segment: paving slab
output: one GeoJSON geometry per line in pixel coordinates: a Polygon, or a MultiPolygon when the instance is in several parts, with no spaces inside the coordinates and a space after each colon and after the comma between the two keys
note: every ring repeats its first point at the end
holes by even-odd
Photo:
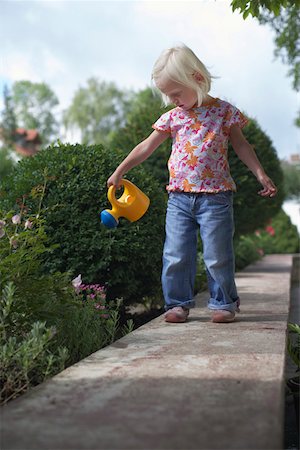
{"type": "Polygon", "coordinates": [[[274,450],[283,448],[284,378],[286,334],[289,306],[290,277],[292,265],[292,255],[271,255],[237,273],[236,279],[241,300],[241,311],[236,322],[229,324],[215,324],[211,322],[209,312],[206,308],[207,292],[197,296],[197,307],[192,310],[188,322],[183,324],[167,324],[159,317],[105,348],[98,351],[2,408],[1,449],[6,450],[82,450],[128,450],[132,449],[181,450],[237,449],[274,450]]]}

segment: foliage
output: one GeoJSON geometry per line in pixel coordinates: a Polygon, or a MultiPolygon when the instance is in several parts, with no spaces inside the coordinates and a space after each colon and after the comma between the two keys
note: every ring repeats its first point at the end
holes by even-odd
{"type": "MultiPolygon", "coordinates": [[[[167,109],[162,107],[162,101],[158,96],[154,96],[151,88],[146,88],[136,94],[133,100],[131,108],[125,117],[125,124],[123,128],[114,132],[111,141],[111,146],[120,151],[124,152],[124,156],[132,150],[136,145],[147,137],[152,131],[152,125],[167,109]]],[[[170,152],[170,141],[165,141],[142,165],[151,172],[156,179],[160,182],[161,186],[166,186],[168,182],[168,175],[167,162],[170,152]]]]}
{"type": "Polygon", "coordinates": [[[10,149],[5,147],[0,147],[0,180],[2,180],[10,174],[15,164],[13,159],[11,158],[12,153],[10,149]]]}
{"type": "Polygon", "coordinates": [[[276,17],[282,12],[282,8],[286,8],[294,5],[299,8],[300,4],[299,0],[259,0],[261,1],[253,0],[232,0],[231,5],[233,11],[239,8],[239,12],[244,14],[242,15],[245,20],[250,14],[254,17],[259,17],[263,12],[267,12],[272,14],[276,17]]]}
{"type": "Polygon", "coordinates": [[[55,328],[47,328],[45,322],[35,322],[24,328],[15,327],[24,321],[24,313],[20,313],[14,308],[15,296],[15,288],[12,282],[8,282],[4,287],[0,295],[1,306],[0,313],[0,339],[1,343],[0,360],[0,381],[1,387],[0,402],[5,403],[24,392],[30,387],[39,383],[63,369],[68,355],[66,349],[62,347],[58,347],[55,352],[50,350],[50,344],[55,335],[55,328]],[[29,331],[24,331],[27,327],[29,331]]]}
{"type": "MultiPolygon", "coordinates": [[[[300,0],[265,0],[261,1],[253,0],[232,0],[231,4],[233,11],[239,9],[245,19],[250,14],[258,19],[261,24],[269,24],[275,33],[275,56],[280,57],[284,63],[290,66],[288,74],[293,79],[293,88],[298,91],[300,87],[300,37],[299,33],[300,27],[300,0]]],[[[295,121],[295,125],[300,127],[300,112],[295,121]]]]}
{"type": "MultiPolygon", "coordinates": [[[[57,246],[48,244],[44,228],[44,220],[40,218],[41,210],[36,214],[29,212],[23,198],[17,202],[20,209],[16,215],[14,210],[7,213],[0,211],[0,291],[11,282],[14,286],[14,298],[13,311],[19,319],[10,324],[11,335],[17,335],[21,332],[29,332],[29,328],[35,321],[46,322],[47,326],[56,326],[58,318],[61,319],[67,310],[76,308],[70,284],[70,277],[68,273],[43,273],[43,258],[45,254],[50,254],[57,246]]],[[[39,202],[42,196],[38,196],[39,202]]]]}
{"type": "Polygon", "coordinates": [[[266,198],[260,197],[257,193],[261,188],[261,186],[254,176],[244,164],[238,158],[231,145],[229,145],[229,161],[231,173],[237,185],[237,192],[234,197],[235,222],[237,235],[250,233],[265,225],[269,219],[275,215],[280,209],[284,197],[283,186],[283,176],[278,157],[270,139],[261,129],[255,120],[251,119],[248,125],[243,129],[243,133],[248,141],[253,147],[264,169],[274,182],[278,188],[278,192],[275,198],[266,198]]]}
{"type": "Polygon", "coordinates": [[[259,259],[266,254],[270,254],[299,253],[299,234],[296,226],[293,225],[288,215],[281,209],[264,228],[259,229],[254,233],[238,236],[235,238],[234,242],[236,262],[236,269],[240,270],[249,264],[259,259]]]}
{"type": "Polygon", "coordinates": [[[69,356],[68,365],[76,362],[107,345],[113,342],[121,335],[126,333],[132,331],[131,323],[127,323],[121,326],[120,321],[120,313],[122,305],[122,300],[110,301],[107,300],[104,287],[99,285],[87,285],[81,284],[74,292],[75,308],[71,306],[62,311],[60,317],[57,316],[56,321],[57,327],[60,331],[57,339],[58,345],[65,345],[68,349],[69,356]]]}
{"type": "Polygon", "coordinates": [[[122,123],[124,114],[128,108],[130,93],[120,91],[113,82],[101,82],[95,78],[90,78],[87,82],[87,87],[80,87],[73,97],[72,104],[64,113],[64,123],[67,129],[77,127],[81,130],[81,140],[83,144],[107,143],[112,130],[120,127],[122,123]]]}
{"type": "Polygon", "coordinates": [[[197,265],[195,282],[194,291],[195,294],[206,289],[207,289],[207,277],[205,265],[203,255],[202,248],[202,244],[200,240],[198,244],[201,248],[201,250],[197,252],[197,265]]]}
{"type": "Polygon", "coordinates": [[[246,235],[241,235],[235,238],[234,242],[235,264],[236,270],[241,270],[245,267],[254,262],[260,259],[263,255],[263,251],[258,248],[257,240],[253,234],[248,234],[246,235]]]}
{"type": "Polygon", "coordinates": [[[281,164],[284,176],[284,191],[286,199],[295,200],[300,200],[300,165],[292,165],[285,161],[282,161],[281,164]]]}
{"type": "Polygon", "coordinates": [[[261,24],[269,24],[275,32],[275,41],[276,47],[275,52],[275,56],[281,58],[283,62],[291,67],[288,74],[293,80],[293,88],[298,92],[300,88],[300,37],[299,33],[300,27],[300,2],[296,2],[287,2],[287,7],[280,12],[282,13],[277,16],[269,13],[262,13],[259,18],[261,24]]]}
{"type": "MultiPolygon", "coordinates": [[[[130,180],[142,189],[152,201],[146,216],[132,224],[122,218],[118,227],[110,231],[100,224],[99,211],[108,206],[106,181],[123,157],[114,150],[107,151],[102,145],[85,147],[78,145],[55,145],[40,152],[35,157],[20,161],[10,178],[2,184],[2,203],[9,209],[14,205],[15,199],[20,197],[37,189],[44,189],[44,206],[45,228],[49,241],[49,245],[58,244],[60,248],[51,248],[51,253],[43,252],[43,275],[69,270],[74,274],[85,273],[85,283],[107,284],[107,295],[109,299],[122,297],[126,300],[155,294],[160,284],[161,258],[164,230],[165,200],[164,196],[155,180],[141,167],[135,168],[130,174],[130,180]],[[45,176],[47,180],[46,187],[44,182],[45,176]]],[[[34,210],[39,202],[39,198],[27,198],[27,207],[34,210]]]]}
{"type": "Polygon", "coordinates": [[[16,81],[12,87],[12,96],[14,112],[16,117],[17,126],[27,129],[37,129],[42,140],[43,144],[48,144],[52,140],[57,138],[58,127],[58,123],[52,110],[57,106],[59,102],[56,96],[47,84],[43,83],[33,83],[29,81],[16,81]]]}
{"type": "Polygon", "coordinates": [[[289,333],[288,338],[287,346],[288,352],[291,358],[296,366],[298,371],[300,370],[300,328],[299,324],[293,323],[289,323],[288,326],[289,333]]]}
{"type": "Polygon", "coordinates": [[[4,108],[1,114],[2,117],[0,127],[1,132],[0,136],[6,148],[12,149],[14,144],[14,139],[15,131],[17,127],[17,123],[14,109],[12,97],[7,86],[5,84],[3,93],[4,101],[4,108]]]}
{"type": "Polygon", "coordinates": [[[46,178],[41,189],[33,189],[25,201],[24,197],[18,201],[19,210],[6,213],[0,211],[0,286],[0,298],[1,302],[0,315],[1,348],[0,357],[1,401],[6,402],[22,393],[31,386],[35,385],[64,368],[66,364],[73,364],[95,351],[112,342],[121,334],[132,330],[132,324],[128,323],[121,328],[119,324],[121,301],[107,302],[104,288],[97,285],[90,286],[81,284],[79,289],[74,290],[68,273],[43,273],[42,258],[47,253],[51,254],[56,245],[48,246],[44,228],[44,221],[41,217],[42,213],[42,203],[46,190],[46,178]],[[29,212],[30,196],[39,201],[38,213],[29,212]]]}
{"type": "MultiPolygon", "coordinates": [[[[231,146],[229,146],[229,160],[232,176],[236,180],[238,188],[234,203],[235,209],[236,233],[241,234],[249,233],[262,225],[279,210],[283,199],[282,182],[282,173],[279,160],[270,140],[261,129],[255,120],[250,120],[248,125],[242,130],[250,143],[254,145],[257,154],[265,170],[278,186],[279,192],[275,198],[262,198],[256,194],[261,188],[254,176],[243,163],[239,160],[231,146]]],[[[150,87],[137,95],[133,108],[126,118],[126,125],[112,138],[112,147],[119,149],[126,153],[149,135],[151,131],[151,126],[165,110],[161,110],[161,101],[153,96],[150,87]]],[[[168,177],[167,162],[171,149],[171,141],[167,140],[159,147],[149,159],[144,162],[143,166],[151,172],[163,186],[167,183],[168,177]]]]}
{"type": "Polygon", "coordinates": [[[262,230],[258,230],[256,233],[258,247],[262,248],[265,254],[272,254],[277,253],[281,254],[288,253],[298,253],[300,249],[299,246],[299,234],[296,226],[292,224],[288,215],[282,210],[277,215],[272,218],[267,226],[262,230]]]}
{"type": "Polygon", "coordinates": [[[0,139],[3,143],[3,145],[0,149],[0,180],[9,175],[14,165],[14,161],[12,158],[12,154],[14,142],[15,131],[17,126],[16,123],[16,119],[13,106],[12,98],[10,92],[5,84],[3,93],[4,107],[3,111],[1,112],[0,133],[0,139]]]}

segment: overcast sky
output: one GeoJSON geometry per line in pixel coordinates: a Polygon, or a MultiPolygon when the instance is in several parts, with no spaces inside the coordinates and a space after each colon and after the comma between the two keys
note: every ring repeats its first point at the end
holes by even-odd
{"type": "Polygon", "coordinates": [[[261,127],[271,139],[281,160],[291,154],[300,152],[299,132],[293,124],[299,105],[299,98],[291,88],[292,81],[287,76],[288,67],[274,57],[273,31],[267,26],[261,26],[255,19],[249,18],[245,21],[238,12],[232,13],[229,0],[163,1],[27,1],[0,0],[0,39],[1,43],[0,86],[2,93],[4,82],[9,85],[18,80],[47,83],[59,98],[61,111],[70,105],[73,95],[79,86],[84,86],[88,78],[95,77],[107,81],[113,81],[121,88],[142,89],[150,85],[152,65],[163,49],[182,42],[191,47],[216,78],[213,83],[211,95],[230,101],[246,113],[249,117],[256,118],[261,127]]]}

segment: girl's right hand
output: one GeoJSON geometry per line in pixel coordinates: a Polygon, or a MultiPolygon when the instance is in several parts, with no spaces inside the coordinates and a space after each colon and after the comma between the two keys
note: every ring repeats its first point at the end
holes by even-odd
{"type": "Polygon", "coordinates": [[[113,185],[114,186],[117,188],[119,188],[121,184],[122,175],[119,175],[114,172],[109,178],[107,181],[107,186],[108,188],[113,185]]]}

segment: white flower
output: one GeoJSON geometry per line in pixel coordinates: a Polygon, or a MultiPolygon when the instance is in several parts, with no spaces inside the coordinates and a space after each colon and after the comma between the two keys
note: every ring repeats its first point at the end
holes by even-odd
{"type": "Polygon", "coordinates": [[[12,236],[10,239],[10,244],[15,250],[18,246],[18,244],[17,237],[19,235],[14,235],[16,236],[12,236]]]}
{"type": "Polygon", "coordinates": [[[82,283],[81,275],[80,273],[77,277],[72,280],[72,284],[75,289],[78,289],[82,283]]]}
{"type": "Polygon", "coordinates": [[[13,216],[11,220],[12,220],[12,223],[16,225],[16,224],[20,224],[21,220],[21,216],[18,214],[17,214],[13,216]]]}
{"type": "Polygon", "coordinates": [[[0,228],[3,228],[6,224],[6,223],[4,220],[0,220],[0,228]]]}
{"type": "Polygon", "coordinates": [[[26,220],[24,227],[26,229],[32,229],[33,225],[33,224],[30,220],[26,220]]]}

